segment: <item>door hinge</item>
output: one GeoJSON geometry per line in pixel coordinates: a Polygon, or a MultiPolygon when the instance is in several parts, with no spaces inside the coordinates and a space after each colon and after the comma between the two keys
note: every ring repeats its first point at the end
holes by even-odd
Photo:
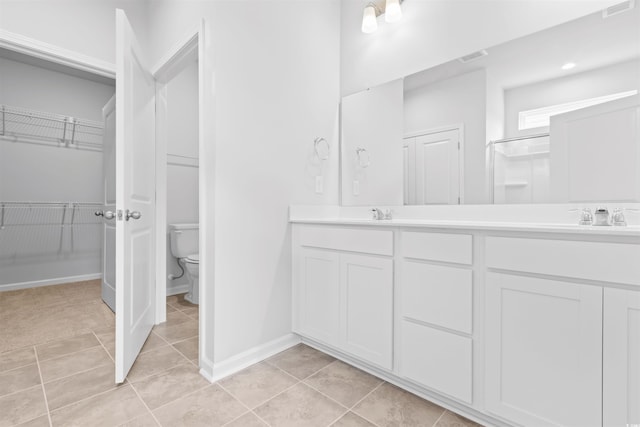
{"type": "Polygon", "coordinates": [[[460,142],[459,140],[457,144],[458,146],[458,150],[460,150],[461,146],[460,147],[460,142]]]}

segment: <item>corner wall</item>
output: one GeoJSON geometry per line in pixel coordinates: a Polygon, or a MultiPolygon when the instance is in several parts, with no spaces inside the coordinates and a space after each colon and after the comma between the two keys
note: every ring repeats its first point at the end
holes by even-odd
{"type": "Polygon", "coordinates": [[[205,355],[212,360],[216,372],[245,362],[254,354],[286,339],[291,333],[291,250],[288,208],[289,204],[337,204],[338,197],[339,11],[339,2],[335,0],[285,1],[251,1],[191,2],[164,0],[150,3],[150,36],[153,57],[157,59],[204,18],[206,26],[205,47],[204,104],[206,149],[200,152],[200,165],[207,183],[206,202],[201,198],[201,213],[207,215],[207,269],[215,279],[200,285],[207,287],[207,304],[213,308],[204,318],[209,332],[205,340],[205,355]],[[330,159],[321,163],[314,156],[313,140],[320,135],[332,145],[330,159]],[[324,194],[315,194],[315,178],[318,174],[324,177],[324,194]]]}

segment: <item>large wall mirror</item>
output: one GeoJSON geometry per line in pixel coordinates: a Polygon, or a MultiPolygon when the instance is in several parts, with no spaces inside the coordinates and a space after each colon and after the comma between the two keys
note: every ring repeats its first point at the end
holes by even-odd
{"type": "Polygon", "coordinates": [[[394,205],[515,203],[640,202],[640,8],[627,1],[617,9],[595,13],[561,25],[470,54],[464,57],[346,97],[342,98],[341,192],[343,205],[394,205]]]}

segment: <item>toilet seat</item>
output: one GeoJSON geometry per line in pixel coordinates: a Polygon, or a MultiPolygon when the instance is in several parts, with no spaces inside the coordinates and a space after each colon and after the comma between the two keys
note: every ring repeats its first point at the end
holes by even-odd
{"type": "Polygon", "coordinates": [[[189,255],[185,258],[184,257],[185,262],[193,264],[199,264],[199,254],[193,254],[189,255]]]}

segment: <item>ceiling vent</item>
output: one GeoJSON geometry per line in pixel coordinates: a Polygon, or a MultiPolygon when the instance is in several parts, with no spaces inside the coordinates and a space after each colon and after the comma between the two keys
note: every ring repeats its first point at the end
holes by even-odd
{"type": "Polygon", "coordinates": [[[488,55],[487,51],[485,50],[480,50],[464,56],[458,59],[461,63],[467,63],[488,55]]]}
{"type": "Polygon", "coordinates": [[[611,6],[603,10],[603,18],[607,18],[633,9],[635,5],[635,0],[627,0],[627,1],[611,6]]]}

